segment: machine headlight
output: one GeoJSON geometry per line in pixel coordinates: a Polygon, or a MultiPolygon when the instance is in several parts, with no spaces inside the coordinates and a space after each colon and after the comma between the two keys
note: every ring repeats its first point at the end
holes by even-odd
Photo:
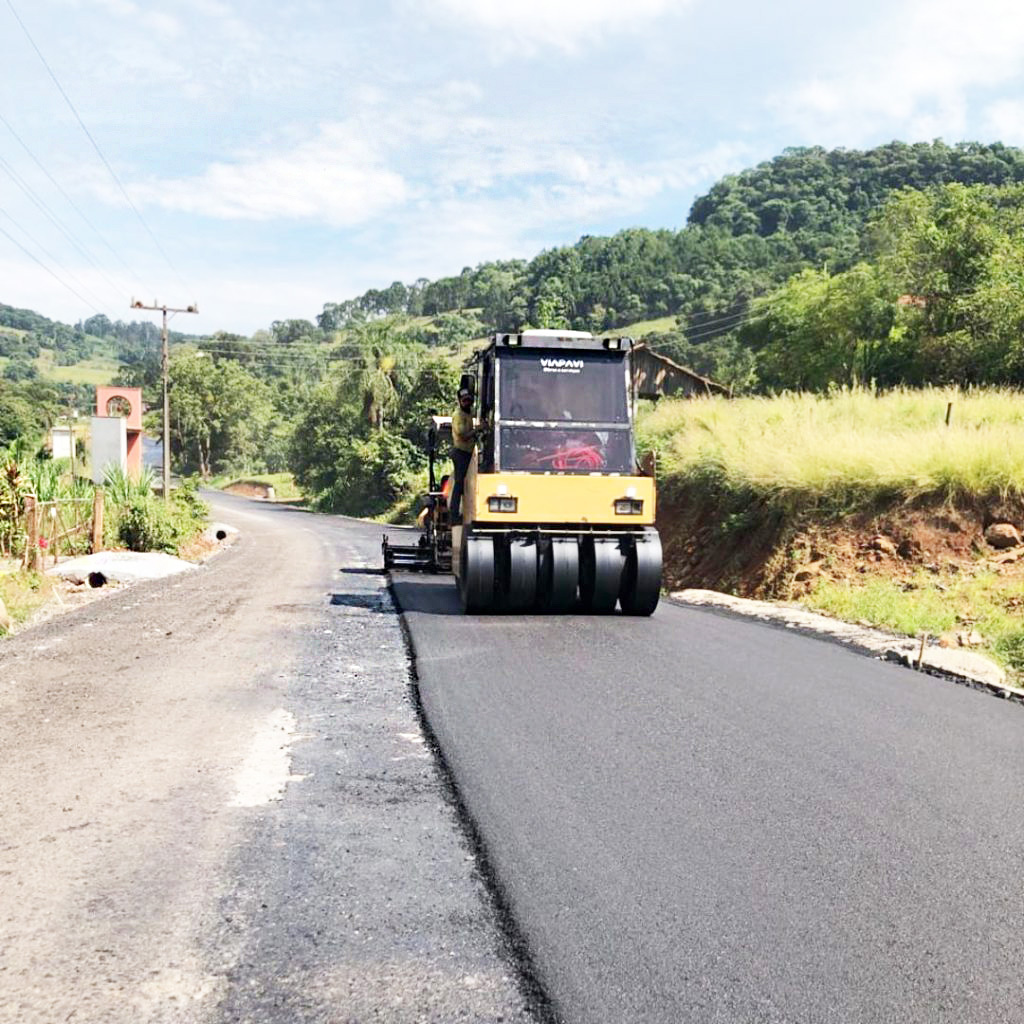
{"type": "Polygon", "coordinates": [[[639,515],[643,513],[643,500],[635,498],[621,498],[614,501],[614,510],[616,515],[639,515]]]}
{"type": "Polygon", "coordinates": [[[517,498],[505,495],[496,495],[488,498],[488,510],[491,512],[514,513],[517,511],[517,498]]]}

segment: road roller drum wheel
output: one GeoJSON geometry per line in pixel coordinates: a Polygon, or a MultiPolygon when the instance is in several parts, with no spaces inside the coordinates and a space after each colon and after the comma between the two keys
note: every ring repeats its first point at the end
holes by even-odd
{"type": "Polygon", "coordinates": [[[579,547],[576,537],[554,537],[541,542],[538,562],[537,605],[539,610],[549,613],[564,613],[572,610],[576,605],[579,568],[579,547]]]}
{"type": "Polygon", "coordinates": [[[494,608],[495,572],[494,546],[492,537],[472,536],[467,534],[464,538],[459,583],[459,590],[463,611],[467,613],[491,612],[494,608]]]}
{"type": "Polygon", "coordinates": [[[527,611],[534,605],[537,592],[538,558],[536,541],[531,538],[509,539],[507,550],[507,557],[504,561],[501,591],[503,607],[509,611],[527,611]]]}
{"type": "Polygon", "coordinates": [[[645,616],[651,615],[659,602],[662,579],[662,548],[659,533],[652,528],[637,538],[627,556],[620,597],[620,602],[623,612],[630,615],[645,616]]]}
{"type": "Polygon", "coordinates": [[[604,614],[613,612],[620,593],[625,563],[622,541],[617,538],[584,538],[581,544],[580,563],[580,599],[585,610],[593,613],[604,614]]]}

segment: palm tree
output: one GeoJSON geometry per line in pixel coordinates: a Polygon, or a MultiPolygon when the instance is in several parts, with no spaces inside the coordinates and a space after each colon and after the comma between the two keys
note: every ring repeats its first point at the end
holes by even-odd
{"type": "Polygon", "coordinates": [[[360,324],[351,330],[350,337],[358,350],[354,367],[356,386],[361,395],[364,414],[371,426],[380,431],[384,429],[388,418],[398,407],[401,387],[406,381],[411,364],[415,359],[415,354],[396,332],[394,321],[378,320],[360,324]]]}

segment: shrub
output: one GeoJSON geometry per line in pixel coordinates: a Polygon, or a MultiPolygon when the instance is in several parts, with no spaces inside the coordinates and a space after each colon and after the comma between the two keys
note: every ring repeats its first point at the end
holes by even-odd
{"type": "Polygon", "coordinates": [[[136,495],[119,507],[117,517],[117,540],[133,551],[162,551],[175,554],[180,540],[175,518],[171,509],[151,496],[140,496],[136,495]]]}
{"type": "Polygon", "coordinates": [[[999,638],[994,645],[994,650],[1012,668],[1018,671],[1024,671],[1024,631],[1016,631],[999,638]]]}
{"type": "Polygon", "coordinates": [[[134,551],[162,551],[176,555],[181,544],[190,539],[201,527],[208,517],[208,506],[198,496],[195,481],[185,481],[173,493],[169,504],[148,493],[140,493],[141,487],[128,488],[135,491],[119,502],[113,502],[107,539],[134,551]]]}

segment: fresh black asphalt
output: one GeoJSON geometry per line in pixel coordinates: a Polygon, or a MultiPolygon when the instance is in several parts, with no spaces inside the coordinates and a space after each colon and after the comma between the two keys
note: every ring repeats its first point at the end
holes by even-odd
{"type": "Polygon", "coordinates": [[[666,603],[651,618],[462,616],[450,577],[398,577],[393,583],[415,654],[413,690],[401,624],[379,569],[379,526],[219,497],[217,513],[243,529],[238,543],[199,571],[125,590],[3,642],[0,671],[0,1020],[299,1024],[503,1021],[861,1024],[1016,1024],[1024,1018],[1020,944],[1024,708],[786,631],[666,603]],[[256,782],[279,780],[280,793],[239,800],[254,742],[291,722],[260,755],[256,782]],[[481,883],[481,870],[498,896],[498,916],[481,883]],[[453,781],[466,833],[449,797],[453,781]],[[429,739],[445,762],[437,772],[429,739]]]}
{"type": "Polygon", "coordinates": [[[827,643],[711,612],[662,604],[652,619],[460,615],[450,578],[403,575],[392,582],[413,641],[422,706],[554,1009],[566,1022],[642,1022],[994,1024],[1024,1021],[1024,976],[1019,961],[1024,895],[1019,878],[1024,842],[1024,707],[857,655],[827,643]]]}

